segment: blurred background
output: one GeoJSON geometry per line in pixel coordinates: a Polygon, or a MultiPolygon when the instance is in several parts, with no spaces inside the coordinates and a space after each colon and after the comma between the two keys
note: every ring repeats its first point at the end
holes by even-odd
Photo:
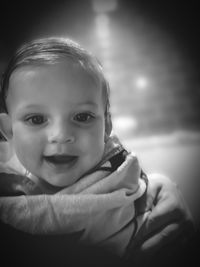
{"type": "MultiPolygon", "coordinates": [[[[145,172],[162,172],[177,182],[186,197],[195,219],[199,222],[200,212],[200,111],[200,67],[199,10],[195,1],[162,1],[96,0],[70,1],[66,0],[60,1],[34,0],[36,1],[5,1],[0,4],[1,11],[0,20],[1,31],[0,52],[0,71],[2,72],[10,56],[16,48],[24,42],[36,37],[57,36],[69,37],[77,41],[96,55],[102,63],[111,88],[111,109],[113,120],[114,130],[119,136],[127,149],[136,151],[145,172]]],[[[2,148],[1,153],[5,153],[2,148]]]]}

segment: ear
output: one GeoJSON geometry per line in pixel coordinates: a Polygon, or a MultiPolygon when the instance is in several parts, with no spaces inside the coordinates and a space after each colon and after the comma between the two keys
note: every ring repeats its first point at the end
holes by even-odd
{"type": "Polygon", "coordinates": [[[11,139],[13,135],[12,132],[12,125],[10,116],[6,113],[1,113],[0,116],[0,130],[4,137],[8,140],[10,140],[11,139]]]}
{"type": "Polygon", "coordinates": [[[105,118],[105,142],[107,140],[111,133],[112,129],[112,124],[111,115],[112,114],[108,113],[105,118]]]}

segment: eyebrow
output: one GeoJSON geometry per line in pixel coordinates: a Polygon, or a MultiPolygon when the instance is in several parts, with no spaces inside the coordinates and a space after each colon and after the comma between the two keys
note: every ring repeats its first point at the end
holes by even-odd
{"type": "Polygon", "coordinates": [[[23,109],[25,108],[26,109],[37,108],[41,108],[41,106],[37,104],[29,104],[31,105],[24,106],[23,109]]]}
{"type": "MultiPolygon", "coordinates": [[[[77,103],[77,105],[84,106],[92,106],[96,108],[98,107],[98,104],[92,101],[89,101],[85,102],[81,102],[77,103]]],[[[26,109],[30,109],[35,108],[33,109],[37,108],[41,108],[41,105],[35,104],[29,104],[31,105],[24,106],[23,109],[25,108],[26,109]]]]}
{"type": "Polygon", "coordinates": [[[86,102],[81,102],[77,104],[80,105],[88,105],[96,107],[98,107],[98,104],[92,101],[88,101],[86,102]]]}

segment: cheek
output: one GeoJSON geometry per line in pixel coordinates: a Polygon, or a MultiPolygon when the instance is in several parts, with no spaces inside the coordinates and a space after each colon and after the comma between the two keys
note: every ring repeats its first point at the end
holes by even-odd
{"type": "Polygon", "coordinates": [[[82,133],[82,135],[80,139],[82,143],[81,148],[82,146],[83,152],[86,152],[93,157],[97,157],[102,156],[102,154],[104,150],[104,139],[105,129],[104,124],[103,122],[99,122],[95,127],[88,132],[82,133]]]}
{"type": "Polygon", "coordinates": [[[38,158],[40,157],[38,157],[42,152],[42,144],[41,139],[37,137],[37,138],[32,134],[18,127],[13,129],[13,145],[17,156],[21,163],[28,169],[30,169],[29,165],[37,164],[38,158]]]}

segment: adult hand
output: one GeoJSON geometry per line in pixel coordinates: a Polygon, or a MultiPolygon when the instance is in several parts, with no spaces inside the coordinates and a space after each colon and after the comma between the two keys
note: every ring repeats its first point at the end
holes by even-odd
{"type": "Polygon", "coordinates": [[[185,202],[181,193],[176,184],[169,179],[159,174],[149,175],[148,178],[149,182],[147,192],[145,196],[138,200],[136,204],[136,208],[140,214],[144,213],[147,210],[151,209],[151,211],[146,218],[144,223],[133,240],[132,249],[135,260],[146,259],[146,262],[159,252],[165,253],[165,247],[171,251],[178,247],[188,240],[194,232],[194,226],[191,214],[185,202]]]}

